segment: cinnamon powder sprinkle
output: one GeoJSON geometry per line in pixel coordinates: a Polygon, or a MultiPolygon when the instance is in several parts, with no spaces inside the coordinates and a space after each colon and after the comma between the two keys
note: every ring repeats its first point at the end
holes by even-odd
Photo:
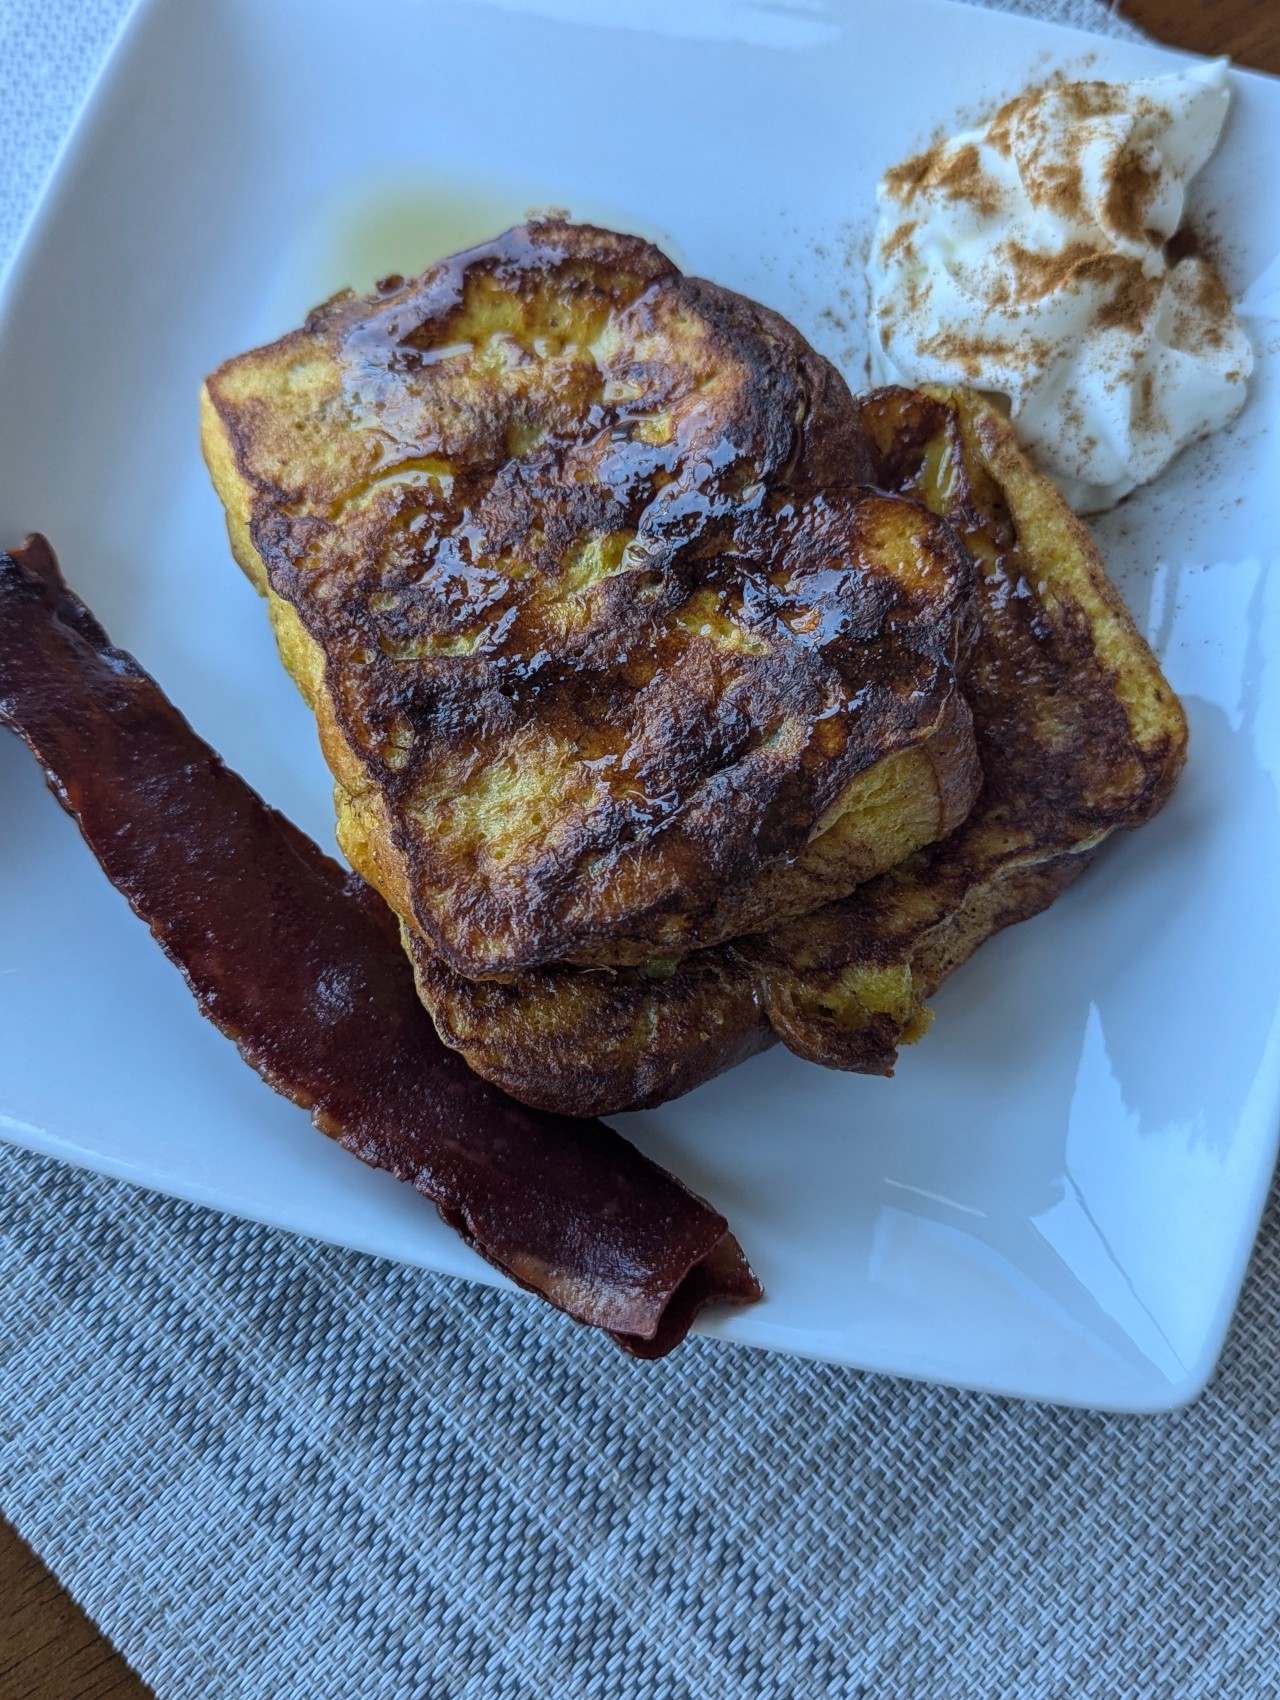
{"type": "Polygon", "coordinates": [[[1078,156],[1059,163],[1051,160],[1024,164],[1021,174],[1023,185],[1031,202],[1049,209],[1074,222],[1084,222],[1087,214],[1087,203],[1080,160],[1078,156]]]}
{"type": "Polygon", "coordinates": [[[1008,158],[1012,152],[1012,138],[1014,122],[1030,97],[1039,91],[1031,90],[1028,94],[1009,100],[1000,107],[990,121],[987,130],[987,139],[990,146],[1003,157],[1008,158]]]}
{"type": "Polygon", "coordinates": [[[1059,87],[1070,116],[1077,121],[1118,114],[1131,110],[1140,116],[1148,116],[1157,109],[1157,103],[1145,98],[1131,105],[1126,85],[1097,80],[1065,81],[1059,87]]]}
{"type": "Polygon", "coordinates": [[[1015,370],[1046,367],[1057,352],[1053,345],[1042,339],[1019,337],[1013,342],[992,337],[968,336],[955,332],[941,331],[921,342],[921,351],[927,355],[956,365],[971,382],[989,378],[992,365],[1015,370]]]}
{"type": "Polygon", "coordinates": [[[992,216],[1000,210],[1001,198],[999,187],[983,169],[978,148],[972,141],[957,148],[943,140],[886,172],[884,182],[889,192],[897,199],[906,202],[927,191],[939,192],[948,199],[968,202],[982,216],[992,216]]]}
{"type": "Polygon", "coordinates": [[[1194,304],[1205,320],[1217,325],[1226,324],[1233,314],[1231,296],[1216,268],[1206,260],[1196,262],[1196,282],[1193,297],[1194,304]]]}
{"type": "Polygon", "coordinates": [[[1151,433],[1167,427],[1157,404],[1154,372],[1148,368],[1143,373],[1139,382],[1134,413],[1134,421],[1140,431],[1151,433]]]}
{"type": "Polygon", "coordinates": [[[1163,414],[1162,377],[1147,356],[1164,344],[1233,369],[1207,374],[1213,384],[1241,385],[1249,372],[1247,355],[1232,363],[1222,356],[1243,342],[1229,292],[1200,231],[1183,227],[1169,240],[1161,227],[1174,205],[1162,192],[1181,176],[1176,147],[1165,162],[1162,138],[1180,110],[1123,84],[1052,79],[1009,100],[966,138],[941,139],[884,175],[883,190],[912,221],[882,218],[877,255],[887,268],[887,295],[875,303],[881,341],[900,367],[894,343],[902,336],[907,366],[947,370],[948,380],[1014,392],[1054,375],[1055,450],[1068,474],[1097,493],[1133,486],[1093,467],[1111,464],[1089,427],[1099,386],[1128,406],[1139,437],[1175,440],[1180,434],[1163,414]],[[927,265],[921,240],[932,235],[929,220],[937,218],[953,249],[927,265]],[[971,216],[1004,224],[981,237],[967,226],[971,216]],[[934,301],[933,282],[938,271],[946,280],[934,301]]]}
{"type": "Polygon", "coordinates": [[[918,221],[909,221],[895,228],[881,245],[881,257],[886,262],[899,257],[907,257],[907,251],[918,226],[918,221]]]}
{"type": "Polygon", "coordinates": [[[1119,162],[1107,194],[1104,210],[1106,219],[1119,235],[1137,241],[1144,240],[1148,216],[1160,184],[1161,170],[1159,162],[1151,163],[1129,148],[1119,162]]]}
{"type": "Polygon", "coordinates": [[[1194,258],[1181,261],[1177,270],[1180,282],[1190,282],[1189,299],[1180,299],[1174,331],[1178,344],[1189,351],[1201,353],[1220,348],[1225,344],[1234,319],[1231,297],[1217,269],[1208,260],[1194,258]]]}
{"type": "Polygon", "coordinates": [[[1095,323],[1101,329],[1119,329],[1136,336],[1141,332],[1157,304],[1163,285],[1163,278],[1149,277],[1142,271],[1140,262],[1113,255],[1107,274],[1114,282],[1113,294],[1096,308],[1095,323]]]}
{"type": "Polygon", "coordinates": [[[1085,241],[1076,241],[1057,251],[1043,252],[1026,248],[1015,241],[1010,241],[999,247],[998,256],[1006,282],[1006,301],[1020,306],[1031,305],[1050,295],[1097,277],[1100,262],[1109,262],[1110,254],[1085,241]]]}

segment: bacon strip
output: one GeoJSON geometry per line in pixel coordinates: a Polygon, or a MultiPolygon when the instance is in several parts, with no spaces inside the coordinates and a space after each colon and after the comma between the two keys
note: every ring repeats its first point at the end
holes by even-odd
{"type": "Polygon", "coordinates": [[[471,1246],[511,1278],[583,1323],[601,1327],[634,1356],[659,1356],[676,1346],[705,1304],[752,1302],[762,1291],[722,1216],[602,1123],[534,1112],[478,1078],[434,1034],[386,907],[356,876],[342,869],[221,762],[129,655],[113,647],[91,612],[67,589],[47,541],[33,536],[13,554],[0,553],[0,719],[24,738],[107,874],[184,975],[202,1010],[274,1089],[311,1111],[313,1123],[367,1163],[412,1182],[471,1246]]]}

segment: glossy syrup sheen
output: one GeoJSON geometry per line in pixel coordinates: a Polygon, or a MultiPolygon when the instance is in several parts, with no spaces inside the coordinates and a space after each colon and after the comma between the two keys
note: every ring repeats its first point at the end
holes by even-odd
{"type": "Polygon", "coordinates": [[[567,196],[562,186],[518,177],[492,177],[409,168],[343,185],[316,208],[304,229],[285,289],[290,320],[344,288],[367,293],[380,278],[394,272],[412,278],[441,259],[488,240],[532,217],[558,214],[648,238],[682,267],[682,252],[669,231],[625,208],[593,197],[567,196]]]}
{"type": "MultiPolygon", "coordinates": [[[[560,959],[617,964],[725,938],[813,904],[806,850],[830,807],[881,760],[931,739],[944,723],[973,573],[946,530],[910,504],[857,492],[866,454],[848,389],[785,320],[715,285],[685,278],[656,247],[594,226],[552,221],[513,230],[408,282],[385,276],[377,295],[334,299],[289,338],[230,362],[210,379],[210,455],[226,501],[250,491],[267,580],[324,653],[332,710],[360,767],[346,789],[375,789],[395,836],[398,874],[381,889],[461,972],[484,976],[560,959]]],[[[818,900],[889,864],[877,823],[847,833],[837,865],[820,873],[818,900]]]]}

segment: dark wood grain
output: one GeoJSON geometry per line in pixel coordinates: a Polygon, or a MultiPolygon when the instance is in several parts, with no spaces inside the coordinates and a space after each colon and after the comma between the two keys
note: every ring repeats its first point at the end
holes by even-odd
{"type": "Polygon", "coordinates": [[[1280,75],[1280,4],[1275,0],[1125,0],[1119,10],[1126,17],[1158,39],[1171,45],[1210,55],[1226,54],[1241,64],[1280,75]]]}
{"type": "MultiPolygon", "coordinates": [[[[8,1525],[0,1521],[0,1700],[150,1700],[150,1693],[8,1525]]],[[[1122,14],[1166,43],[1207,54],[1228,54],[1239,63],[1280,75],[1280,0],[1124,0],[1122,14]]]]}
{"type": "Polygon", "coordinates": [[[7,1523],[0,1519],[0,1700],[151,1700],[151,1693],[7,1523]]]}

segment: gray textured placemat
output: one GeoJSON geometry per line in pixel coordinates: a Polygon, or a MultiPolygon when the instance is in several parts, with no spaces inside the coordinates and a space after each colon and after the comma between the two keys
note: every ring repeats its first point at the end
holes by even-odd
{"type": "MultiPolygon", "coordinates": [[[[605,1345],[529,1302],[300,1240],[0,1148],[0,1506],[164,1700],[419,1700],[729,1700],[733,1697],[1167,1697],[1275,1696],[1280,1577],[1275,1554],[1280,1465],[1280,1207],[1274,1199],[1222,1366],[1207,1395],[1188,1413],[1129,1419],[1019,1405],[696,1342],[670,1362],[635,1370],[605,1345]]],[[[6,252],[122,7],[114,0],[59,6],[11,0],[0,11],[0,255],[6,252]]],[[[1045,2],[1026,10],[1106,26],[1101,5],[1045,2]]]]}

